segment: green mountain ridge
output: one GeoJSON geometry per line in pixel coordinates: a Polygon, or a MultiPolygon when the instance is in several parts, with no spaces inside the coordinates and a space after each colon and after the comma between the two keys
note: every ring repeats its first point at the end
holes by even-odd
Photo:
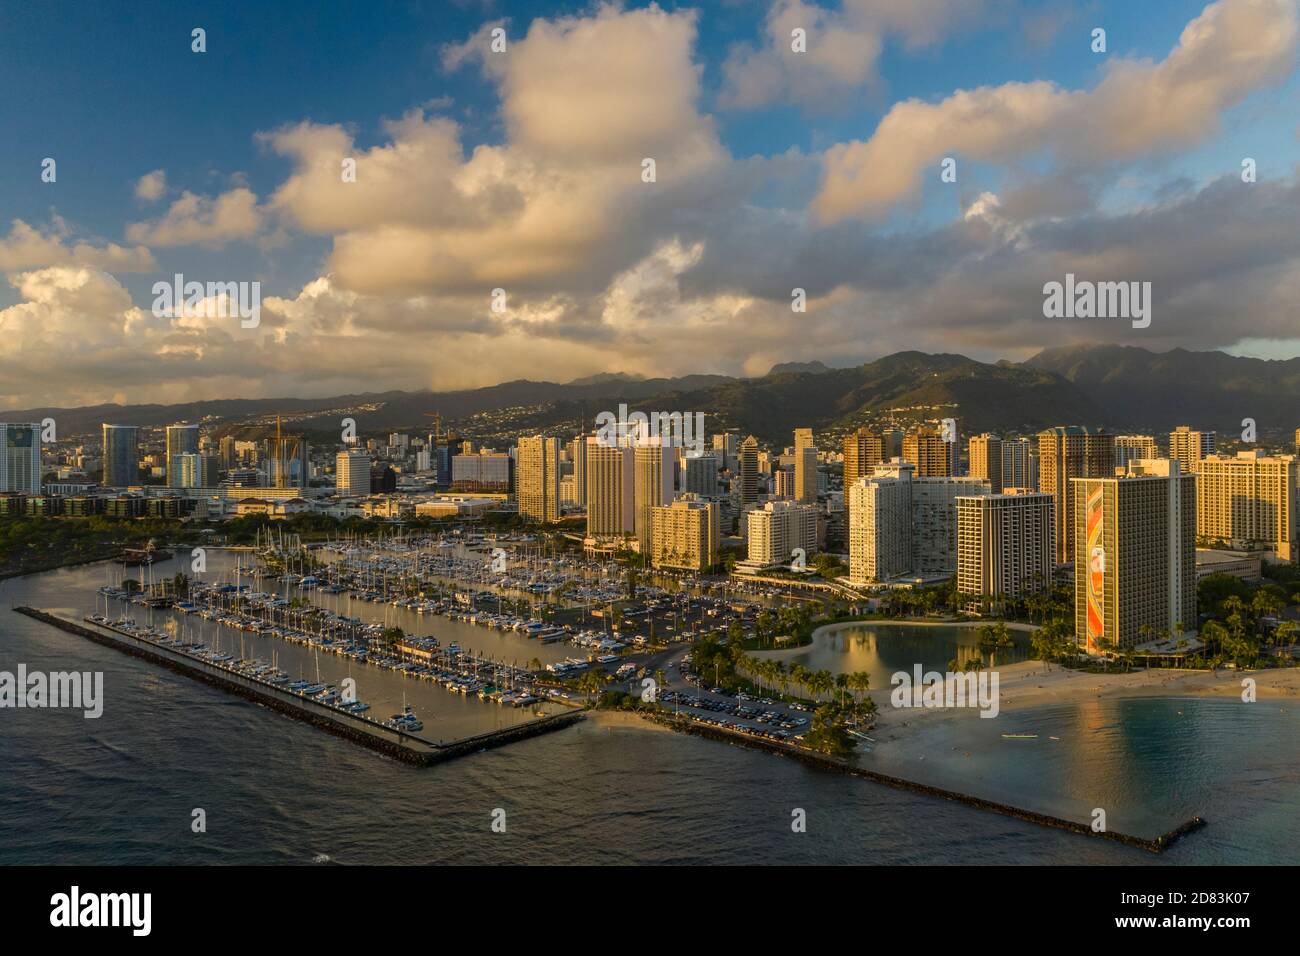
{"type": "Polygon", "coordinates": [[[905,351],[849,368],[831,368],[819,362],[777,364],[766,376],[747,378],[708,374],[649,379],[611,371],[565,383],[517,380],[477,389],[357,393],[318,399],[230,399],[167,405],[99,405],[72,409],[42,408],[0,413],[0,420],[56,419],[61,435],[87,434],[103,423],[159,426],[182,420],[206,420],[226,431],[265,427],[268,415],[284,414],[291,430],[330,439],[344,416],[355,418],[362,433],[430,430],[433,411],[469,438],[505,437],[531,430],[556,430],[571,434],[602,411],[615,411],[624,402],[631,410],[705,412],[708,432],[731,428],[781,447],[797,426],[838,434],[865,422],[906,424],[952,417],[964,435],[987,431],[1027,433],[1056,424],[1094,424],[1125,431],[1166,432],[1179,423],[1235,434],[1245,416],[1255,419],[1260,431],[1281,434],[1300,425],[1300,359],[1271,361],[1180,349],[1160,353],[1130,346],[1086,345],[1045,350],[1024,362],[980,362],[961,355],[905,351]]]}

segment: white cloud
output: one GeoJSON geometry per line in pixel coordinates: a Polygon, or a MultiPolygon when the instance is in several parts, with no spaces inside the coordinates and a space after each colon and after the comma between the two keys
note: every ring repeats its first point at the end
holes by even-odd
{"type": "Polygon", "coordinates": [[[990,0],[846,0],[836,10],[803,0],[775,0],[767,12],[762,45],[738,44],[730,52],[724,66],[725,83],[719,101],[724,108],[751,109],[784,100],[815,108],[842,105],[847,95],[874,81],[885,40],[897,35],[909,49],[928,46],[963,28],[977,15],[996,4],[990,0]],[[794,29],[803,29],[807,48],[797,53],[791,44],[794,29]]]}
{"type": "Polygon", "coordinates": [[[166,175],[164,169],[157,169],[142,176],[138,181],[135,188],[135,196],[140,199],[151,202],[160,199],[166,190],[166,175]]]}
{"type": "Polygon", "coordinates": [[[912,99],[893,106],[869,140],[836,145],[826,152],[823,182],[812,209],[822,222],[831,223],[852,217],[876,218],[885,215],[894,205],[917,195],[924,174],[935,173],[940,158],[951,156],[992,163],[1009,163],[1047,152],[1066,168],[1085,168],[1129,162],[1159,151],[1197,144],[1217,129],[1221,113],[1258,88],[1281,79],[1294,66],[1297,32],[1296,0],[1221,0],[1210,5],[1184,29],[1178,45],[1161,63],[1114,58],[1101,81],[1092,91],[1066,91],[1049,82],[1013,83],[958,91],[937,104],[912,99]]]}
{"type": "Polygon", "coordinates": [[[238,187],[211,199],[186,191],[169,207],[167,212],[160,220],[130,224],[125,232],[129,240],[162,247],[192,245],[219,246],[235,240],[251,239],[261,231],[264,217],[254,193],[245,187],[238,187]]]}
{"type": "Polygon", "coordinates": [[[70,227],[57,215],[48,229],[41,230],[15,218],[11,223],[9,235],[0,237],[0,272],[11,273],[56,265],[83,265],[119,272],[146,272],[156,269],[157,265],[148,249],[140,246],[130,248],[111,243],[96,244],[84,241],[72,241],[70,227]]]}
{"type": "Polygon", "coordinates": [[[452,67],[478,58],[499,93],[508,136],[502,145],[480,145],[466,157],[456,122],[415,111],[385,126],[388,143],[360,150],[343,127],[302,124],[265,135],[272,148],[294,161],[294,172],[272,197],[271,205],[305,229],[334,236],[328,271],[339,286],[368,294],[479,293],[501,286],[516,292],[597,289],[610,273],[646,253],[656,237],[636,234],[637,222],[663,204],[666,193],[727,162],[712,121],[698,111],[700,70],[692,58],[697,26],[694,13],[668,13],[656,7],[626,11],[604,5],[589,16],[534,21],[523,38],[511,41],[508,56],[488,53],[484,31],[443,55],[452,67]],[[356,183],[344,183],[339,173],[343,158],[356,158],[356,183]],[[659,183],[642,183],[642,160],[655,159],[659,183]]]}

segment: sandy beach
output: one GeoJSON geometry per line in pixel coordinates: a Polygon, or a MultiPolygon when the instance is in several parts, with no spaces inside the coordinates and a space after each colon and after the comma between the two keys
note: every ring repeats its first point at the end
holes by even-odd
{"type": "MultiPolygon", "coordinates": [[[[1088,699],[1135,697],[1216,697],[1241,699],[1245,678],[1254,679],[1257,701],[1283,700],[1300,703],[1300,668],[1240,671],[1221,669],[1215,674],[1207,670],[1153,669],[1122,673],[1088,673],[1070,670],[1038,661],[1027,661],[998,668],[1000,713],[1006,713],[1088,699]]],[[[979,719],[975,709],[897,708],[890,705],[889,688],[869,692],[878,707],[877,735],[889,738],[904,728],[922,723],[928,726],[938,721],[967,718],[979,719]]]]}
{"type": "MultiPolygon", "coordinates": [[[[1300,702],[1300,668],[1241,671],[1221,668],[1216,674],[1207,670],[1153,669],[1122,673],[1085,673],[1034,660],[999,666],[999,711],[1003,713],[1088,699],[1128,697],[1206,697],[1241,698],[1244,678],[1253,678],[1258,701],[1277,699],[1300,702]]],[[[891,686],[880,686],[868,692],[878,709],[877,738],[896,738],[900,730],[922,722],[928,727],[946,720],[976,718],[978,712],[970,708],[894,708],[890,702],[891,686]]],[[[820,628],[813,635],[814,643],[842,630],[873,625],[908,628],[951,627],[978,628],[982,622],[909,621],[884,620],[860,622],[844,622],[820,628]]],[[[809,645],[795,648],[750,652],[756,657],[788,661],[808,652],[809,645]]],[[[1036,630],[1035,626],[1023,623],[1007,623],[1007,628],[1023,632],[1036,630]]]]}

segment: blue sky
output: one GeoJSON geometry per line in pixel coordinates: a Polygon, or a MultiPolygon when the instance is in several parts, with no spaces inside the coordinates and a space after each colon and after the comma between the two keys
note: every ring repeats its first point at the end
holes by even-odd
{"type": "MultiPolygon", "coordinates": [[[[1120,328],[991,330],[989,316],[1040,276],[1009,272],[1026,249],[1057,264],[1079,249],[1082,264],[1123,261],[1126,229],[1161,231],[1201,208],[1251,210],[1213,187],[1255,156],[1274,210],[1294,200],[1300,96],[1292,49],[1294,0],[1223,0],[1227,14],[1276,24],[1281,40],[1244,58],[1271,66],[1239,83],[1224,69],[1211,104],[1184,103],[1188,117],[1161,130],[1161,100],[1177,96],[1157,74],[1189,23],[1208,16],[1204,1],[928,0],[930,16],[897,21],[882,0],[630,4],[466,3],[49,3],[0,7],[0,244],[16,219],[69,251],[50,257],[19,249],[0,261],[0,328],[22,328],[25,355],[0,352],[0,371],[31,369],[42,322],[53,332],[93,320],[97,304],[59,312],[69,279],[48,270],[86,268],[117,336],[98,343],[103,375],[90,354],[72,363],[83,386],[54,385],[59,368],[0,390],[0,403],[144,396],[131,374],[153,367],[159,395],[180,398],[365,386],[367,376],[330,365],[323,376],[300,372],[309,334],[331,341],[329,355],[363,339],[383,355],[414,334],[441,344],[393,376],[403,387],[476,384],[518,376],[562,379],[605,369],[756,372],[774,359],[815,358],[844,365],[904,346],[1015,358],[1084,337],[1288,357],[1300,351],[1275,317],[1227,333],[1210,315],[1265,282],[1259,310],[1269,316],[1297,286],[1287,254],[1256,269],[1241,246],[1217,246],[1253,229],[1246,217],[1196,250],[1217,263],[1245,260],[1224,283],[1236,298],[1216,304],[1208,292],[1180,294],[1166,312],[1184,324],[1141,341],[1120,328]],[[575,175],[573,243],[553,270],[539,265],[548,244],[522,227],[518,261],[482,269],[484,290],[514,282],[520,309],[501,318],[477,309],[473,281],[422,279],[450,249],[511,246],[516,238],[500,218],[468,235],[433,208],[424,222],[402,211],[400,158],[384,168],[394,179],[367,210],[343,211],[284,192],[317,161],[274,138],[278,130],[339,128],[358,157],[406,153],[444,119],[461,158],[446,179],[472,178],[474,204],[499,201],[474,191],[491,154],[500,153],[493,194],[510,210],[551,208],[523,181],[575,175]],[[580,128],[589,91],[592,123],[620,119],[578,42],[586,30],[602,48],[636,41],[638,28],[670,72],[611,78],[610,90],[631,91],[627,111],[648,108],[638,89],[665,84],[664,129],[646,140],[668,155],[662,199],[615,195],[604,159],[582,172],[603,147],[580,128]],[[253,343],[219,329],[164,327],[122,314],[123,299],[147,312],[152,283],[177,271],[202,279],[254,279],[281,304],[253,343]],[[990,110],[1008,110],[1004,143],[990,143],[968,116],[952,137],[961,175],[955,188],[940,181],[925,143],[914,147],[927,169],[916,186],[874,191],[849,181],[875,175],[886,123],[902,126],[894,145],[957,121],[949,108],[908,118],[906,100],[940,106],[979,88],[996,90],[990,110]],[[1145,95],[1153,131],[1110,158],[1094,134],[1076,163],[1069,126],[1108,123],[1145,95]],[[783,341],[776,330],[794,281],[809,288],[826,333],[783,341]],[[239,189],[248,191],[247,226],[204,235],[203,205],[239,189]],[[808,20],[812,63],[783,59],[768,24],[808,20]],[[989,301],[944,329],[934,316],[964,299],[942,285],[957,277],[989,301]],[[1097,106],[1075,104],[1127,63],[1141,75],[1097,106]],[[578,133],[571,155],[544,140],[547,109],[578,133]],[[70,251],[78,243],[136,250],[137,266],[70,251]],[[571,89],[529,97],[539,78],[570,70],[583,78],[571,89]],[[500,21],[511,50],[494,62],[475,38],[500,21]],[[760,258],[786,235],[789,254],[750,275],[738,257],[760,258]],[[854,38],[831,68],[815,59],[837,33],[854,38]],[[164,169],[166,188],[154,199],[136,195],[140,177],[164,169]],[[660,349],[652,311],[689,346],[660,349]],[[332,308],[302,299],[304,286],[327,279],[332,308]],[[880,40],[875,62],[853,63],[858,39],[880,40]],[[836,199],[832,159],[840,149],[852,160],[836,199]],[[1008,201],[1032,183],[1057,198],[1022,202],[1008,201]],[[1022,107],[1017,89],[1038,82],[1053,88],[1022,107]],[[136,366],[115,356],[153,348],[153,365],[136,366]],[[1093,26],[1107,29],[1106,55],[1088,49],[1093,26]],[[40,182],[42,158],[58,160],[57,183],[40,182]],[[207,53],[190,52],[191,28],[207,30],[207,53]],[[172,210],[187,239],[157,228],[172,210]],[[897,278],[907,262],[926,261],[912,283],[897,278]],[[766,68],[780,78],[752,103],[766,68]],[[719,331],[732,319],[759,341],[719,331]],[[188,195],[201,207],[196,218],[174,204],[188,195]],[[240,371],[254,343],[263,365],[240,371]],[[387,126],[414,112],[421,129],[387,126]],[[448,51],[465,44],[464,61],[452,66],[448,51]]],[[[1187,89],[1201,66],[1168,71],[1187,89]]],[[[1158,286],[1171,265],[1151,263],[1158,286]]],[[[1209,76],[1222,52],[1203,54],[1209,76]]]]}

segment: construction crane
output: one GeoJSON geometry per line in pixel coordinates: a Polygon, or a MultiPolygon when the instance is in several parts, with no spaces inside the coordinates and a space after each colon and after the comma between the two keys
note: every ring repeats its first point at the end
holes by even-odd
{"type": "MultiPolygon", "coordinates": [[[[274,486],[278,488],[289,488],[289,462],[300,455],[302,448],[302,436],[287,437],[282,435],[281,426],[281,416],[277,413],[273,460],[276,464],[275,469],[274,486]],[[286,451],[286,443],[291,443],[291,450],[286,451]]],[[[305,484],[305,473],[300,475],[300,480],[305,484]]]]}
{"type": "Polygon", "coordinates": [[[442,417],[440,412],[436,411],[431,413],[423,413],[426,417],[430,417],[434,419],[434,440],[435,446],[441,445],[442,435],[441,429],[442,425],[442,417]]]}

